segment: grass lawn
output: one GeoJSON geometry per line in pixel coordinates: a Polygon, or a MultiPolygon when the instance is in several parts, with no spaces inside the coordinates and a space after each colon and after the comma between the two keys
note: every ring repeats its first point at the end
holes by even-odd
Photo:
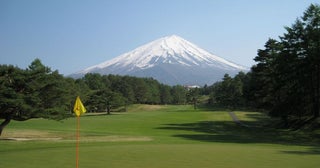
{"type": "MultiPolygon", "coordinates": [[[[264,122],[269,119],[260,113],[250,112],[235,112],[239,119],[251,127],[242,127],[233,122],[227,111],[219,111],[193,110],[193,106],[158,106],[134,105],[129,108],[129,112],[110,115],[87,115],[81,117],[80,167],[95,168],[105,167],[110,168],[188,168],[192,167],[199,168],[266,168],[270,167],[275,168],[311,168],[318,167],[320,159],[319,135],[312,136],[298,131],[294,132],[283,130],[275,130],[263,126],[264,122]]],[[[59,167],[68,168],[75,168],[75,144],[76,118],[70,118],[59,122],[41,119],[35,119],[23,122],[12,122],[4,131],[0,141],[0,167],[12,168],[17,167],[31,168],[40,167],[55,168],[59,167]]]]}

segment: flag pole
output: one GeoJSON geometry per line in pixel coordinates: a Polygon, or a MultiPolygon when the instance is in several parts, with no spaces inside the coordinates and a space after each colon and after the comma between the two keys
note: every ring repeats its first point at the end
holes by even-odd
{"type": "Polygon", "coordinates": [[[80,134],[80,116],[75,117],[77,118],[77,122],[76,137],[76,168],[79,168],[79,148],[80,134]]]}
{"type": "Polygon", "coordinates": [[[74,106],[74,109],[73,110],[75,114],[77,119],[76,134],[76,168],[79,168],[79,151],[80,135],[80,115],[86,112],[86,110],[84,106],[81,101],[79,96],[77,96],[74,106]]]}

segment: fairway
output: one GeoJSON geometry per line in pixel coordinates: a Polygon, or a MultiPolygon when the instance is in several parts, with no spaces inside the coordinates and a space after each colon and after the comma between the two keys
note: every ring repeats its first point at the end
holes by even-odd
{"type": "MultiPolygon", "coordinates": [[[[110,115],[86,115],[81,117],[80,167],[87,168],[174,168],[199,168],[267,168],[271,167],[292,168],[313,168],[319,166],[320,154],[319,139],[305,135],[298,131],[293,132],[269,129],[263,126],[268,119],[264,115],[254,112],[235,112],[239,119],[249,127],[242,127],[234,122],[227,111],[193,110],[193,106],[162,106],[132,105],[127,112],[117,113],[110,115]]],[[[11,168],[18,167],[30,168],[41,167],[54,168],[58,167],[69,168],[75,168],[75,158],[76,118],[69,118],[60,122],[41,119],[35,119],[23,122],[11,122],[4,131],[0,141],[1,167],[11,168]]]]}

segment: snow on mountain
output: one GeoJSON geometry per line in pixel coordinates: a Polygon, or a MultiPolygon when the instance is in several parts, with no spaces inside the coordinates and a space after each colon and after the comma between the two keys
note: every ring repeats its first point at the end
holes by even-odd
{"type": "Polygon", "coordinates": [[[247,71],[247,68],[231,62],[212,54],[184,39],[176,35],[172,35],[158,39],[119,56],[115,58],[97,65],[92,66],[70,76],[82,76],[87,73],[115,74],[124,75],[129,75],[141,77],[152,77],[163,83],[174,85],[177,84],[196,84],[200,85],[207,84],[211,84],[216,81],[221,79],[226,72],[233,75],[240,71],[247,71]]]}

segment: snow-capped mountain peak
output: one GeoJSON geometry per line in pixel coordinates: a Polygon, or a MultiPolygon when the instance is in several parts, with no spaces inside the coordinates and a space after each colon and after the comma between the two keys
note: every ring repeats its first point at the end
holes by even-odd
{"type": "Polygon", "coordinates": [[[222,68],[245,69],[245,68],[216,56],[200,48],[188,41],[176,35],[170,35],[151,42],[135,49],[132,51],[119,56],[113,59],[94,66],[88,68],[83,71],[83,73],[87,73],[94,69],[102,69],[111,65],[117,65],[122,67],[129,66],[133,68],[137,67],[143,69],[149,68],[161,63],[178,64],[189,66],[195,65],[198,66],[206,64],[211,65],[219,66],[222,68]],[[227,65],[231,67],[227,67],[227,65]]]}
{"type": "MultiPolygon", "coordinates": [[[[171,35],[153,41],[121,55],[110,60],[94,66],[92,66],[78,73],[79,74],[93,73],[95,72],[103,74],[116,74],[125,75],[144,76],[157,78],[156,76],[165,75],[158,72],[150,73],[145,71],[154,71],[154,69],[161,69],[161,71],[170,73],[170,75],[176,76],[176,72],[172,72],[172,67],[176,71],[177,68],[186,70],[190,69],[194,71],[201,70],[208,69],[211,71],[215,69],[220,72],[233,72],[244,71],[248,70],[244,67],[236,64],[214,55],[190,42],[176,35],[171,35]],[[158,75],[151,75],[155,73],[158,75]]],[[[186,83],[178,83],[181,84],[188,84],[186,83]]],[[[193,83],[197,85],[197,82],[193,83]]]]}

